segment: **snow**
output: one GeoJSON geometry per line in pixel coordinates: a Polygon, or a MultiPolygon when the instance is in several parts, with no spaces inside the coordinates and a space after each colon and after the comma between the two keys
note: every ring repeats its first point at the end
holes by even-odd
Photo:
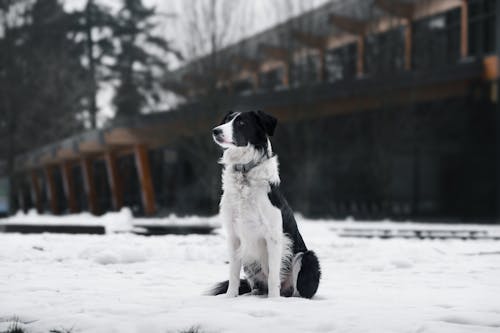
{"type": "MultiPolygon", "coordinates": [[[[203,295],[214,283],[226,279],[228,270],[224,236],[219,229],[214,235],[164,236],[145,237],[126,233],[110,233],[105,235],[19,234],[0,234],[0,332],[5,331],[16,317],[27,332],[48,332],[52,330],[79,332],[178,332],[197,326],[200,332],[401,332],[421,333],[464,332],[500,332],[500,242],[488,240],[466,241],[459,240],[367,239],[339,238],[333,228],[360,226],[354,222],[310,221],[299,217],[299,226],[308,246],[317,252],[322,265],[323,277],[317,296],[311,300],[296,298],[269,299],[256,296],[243,296],[232,299],[203,295]]],[[[157,222],[216,224],[219,218],[190,218],[168,217],[157,222]]],[[[86,224],[104,222],[85,214],[71,220],[86,224]]],[[[121,211],[114,216],[135,224],[140,222],[121,211]]],[[[388,224],[395,228],[401,224],[370,223],[371,227],[386,228],[388,224]]],[[[9,219],[11,224],[22,219],[17,216],[9,219]]],[[[489,230],[498,232],[500,226],[490,226],[489,230]]],[[[407,222],[406,227],[420,227],[407,222]]],[[[467,229],[484,227],[467,225],[467,229]]],[[[106,224],[113,218],[103,217],[106,224]]]]}

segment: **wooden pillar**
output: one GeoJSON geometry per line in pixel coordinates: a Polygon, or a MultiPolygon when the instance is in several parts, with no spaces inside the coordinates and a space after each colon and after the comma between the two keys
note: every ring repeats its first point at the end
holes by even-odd
{"type": "Polygon", "coordinates": [[[413,39],[412,41],[413,35],[413,30],[412,23],[410,19],[408,19],[406,24],[405,31],[405,35],[404,62],[404,69],[407,70],[411,70],[412,68],[412,55],[413,39]]]}
{"type": "Polygon", "coordinates": [[[106,166],[107,174],[111,191],[113,208],[118,211],[122,208],[123,204],[123,189],[120,176],[118,171],[118,167],[115,155],[111,152],[107,152],[105,155],[106,166]]]}
{"type": "Polygon", "coordinates": [[[83,157],[81,160],[81,167],[82,171],[84,188],[86,193],[89,211],[96,216],[99,212],[99,208],[98,205],[97,196],[94,179],[94,175],[93,164],[91,159],[87,157],[83,157]]]}
{"type": "Polygon", "coordinates": [[[69,212],[76,213],[78,210],[74,185],[74,180],[71,165],[68,161],[62,163],[60,167],[62,176],[64,192],[66,199],[68,207],[69,212]]]}
{"type": "Polygon", "coordinates": [[[46,181],[47,199],[48,197],[50,207],[53,214],[58,214],[59,212],[57,193],[56,184],[55,185],[54,174],[54,167],[52,166],[46,166],[44,169],[46,181]]]}
{"type": "Polygon", "coordinates": [[[358,76],[362,76],[364,74],[365,66],[364,56],[365,52],[365,42],[364,35],[360,35],[358,36],[357,45],[357,74],[358,76]]]}
{"type": "Polygon", "coordinates": [[[259,72],[260,74],[259,70],[257,70],[253,73],[254,81],[254,92],[258,92],[260,88],[260,83],[259,72]]]}
{"type": "Polygon", "coordinates": [[[153,215],[156,211],[153,185],[149,160],[148,153],[146,146],[141,144],[139,144],[134,147],[135,160],[139,178],[141,189],[141,194],[145,215],[153,215]]]}
{"type": "Polygon", "coordinates": [[[469,48],[468,43],[468,0],[462,0],[461,9],[461,29],[460,48],[460,52],[461,58],[465,58],[468,57],[469,48]]]}
{"type": "Polygon", "coordinates": [[[498,72],[500,69],[500,0],[496,0],[495,4],[496,8],[495,39],[497,62],[496,92],[496,134],[497,138],[496,145],[496,165],[497,175],[496,173],[497,181],[497,197],[496,201],[497,207],[497,218],[496,222],[500,224],[500,76],[498,72]]]}
{"type": "Polygon", "coordinates": [[[42,209],[40,185],[38,176],[35,170],[32,170],[31,173],[31,197],[35,207],[38,213],[42,213],[43,209],[42,209]]]}
{"type": "Polygon", "coordinates": [[[290,81],[289,74],[290,76],[290,65],[288,61],[284,61],[283,66],[284,70],[283,79],[283,86],[285,87],[289,87],[290,81]]]}

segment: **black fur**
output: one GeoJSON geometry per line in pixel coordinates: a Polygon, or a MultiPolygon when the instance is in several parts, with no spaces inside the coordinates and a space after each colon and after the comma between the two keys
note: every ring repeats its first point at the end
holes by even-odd
{"type": "Polygon", "coordinates": [[[273,135],[277,124],[277,119],[261,111],[250,111],[241,113],[229,112],[223,119],[222,124],[226,123],[234,119],[233,124],[233,140],[236,146],[245,146],[249,143],[258,149],[267,149],[267,137],[273,135]]]}
{"type": "MultiPolygon", "coordinates": [[[[228,291],[229,282],[230,281],[226,280],[215,285],[209,292],[210,295],[217,295],[224,294],[228,291]]],[[[242,295],[248,293],[252,291],[250,286],[247,280],[243,279],[240,279],[239,295],[242,295]]]]}
{"type": "Polygon", "coordinates": [[[293,243],[293,253],[294,255],[298,253],[307,251],[307,248],[298,229],[296,221],[292,210],[284,197],[281,193],[279,186],[274,184],[270,184],[271,191],[268,194],[269,199],[273,205],[281,210],[283,227],[283,232],[289,236],[293,243]]]}
{"type": "Polygon", "coordinates": [[[230,121],[236,114],[237,113],[233,111],[229,111],[224,117],[221,123],[219,124],[221,125],[230,121]]]}
{"type": "Polygon", "coordinates": [[[255,113],[260,123],[265,130],[268,136],[273,136],[274,134],[275,129],[277,125],[277,119],[270,115],[263,112],[263,111],[259,110],[255,112],[255,113]]]}
{"type": "Polygon", "coordinates": [[[298,275],[297,282],[297,289],[299,293],[302,297],[308,298],[312,298],[316,292],[319,285],[319,281],[321,277],[321,272],[318,259],[313,251],[306,251],[302,257],[302,264],[301,269],[298,275]]]}

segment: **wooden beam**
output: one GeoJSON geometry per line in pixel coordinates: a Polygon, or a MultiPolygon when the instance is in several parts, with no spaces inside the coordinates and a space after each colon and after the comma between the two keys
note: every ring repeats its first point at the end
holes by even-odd
{"type": "Polygon", "coordinates": [[[329,22],[335,26],[347,32],[358,35],[364,35],[367,30],[368,26],[368,22],[363,20],[358,19],[344,16],[335,14],[330,14],[329,18],[329,22]]]}
{"type": "Polygon", "coordinates": [[[139,179],[141,188],[141,194],[144,210],[145,215],[151,216],[155,214],[156,210],[154,191],[150,166],[148,152],[146,146],[142,144],[136,144],[135,147],[135,160],[139,179]]]}
{"type": "Polygon", "coordinates": [[[99,153],[104,151],[106,147],[102,144],[98,142],[94,141],[82,141],[84,142],[80,142],[78,148],[80,152],[89,153],[99,153]]]}
{"type": "Polygon", "coordinates": [[[32,200],[36,209],[38,213],[42,213],[43,210],[41,196],[41,191],[40,187],[39,178],[36,171],[32,169],[31,174],[31,194],[32,200]]]}
{"type": "Polygon", "coordinates": [[[414,20],[416,20],[434,15],[435,14],[442,13],[456,8],[460,8],[461,4],[463,0],[428,0],[424,1],[417,1],[416,4],[415,11],[412,18],[414,20]]]}
{"type": "Polygon", "coordinates": [[[64,161],[66,162],[62,162],[60,166],[63,183],[64,193],[67,201],[68,209],[70,213],[74,213],[78,212],[78,210],[75,190],[74,181],[72,170],[72,164],[68,161],[64,161]]]}
{"type": "Polygon", "coordinates": [[[404,66],[405,70],[411,70],[412,68],[412,62],[413,32],[413,28],[410,20],[409,19],[405,27],[405,34],[404,55],[404,66]]]}
{"type": "Polygon", "coordinates": [[[81,164],[84,188],[87,198],[88,208],[91,213],[95,215],[99,214],[99,209],[96,190],[95,185],[94,176],[94,172],[92,160],[88,157],[83,157],[80,162],[81,164]]]}
{"type": "Polygon", "coordinates": [[[400,0],[375,0],[374,3],[377,6],[388,13],[392,14],[393,16],[407,18],[409,19],[413,17],[416,7],[414,3],[404,2],[400,0]]]}
{"type": "Polygon", "coordinates": [[[293,30],[292,33],[292,37],[302,44],[310,48],[321,50],[325,48],[326,46],[327,38],[322,36],[315,35],[298,30],[293,30]]]}
{"type": "Polygon", "coordinates": [[[54,174],[53,166],[49,165],[44,168],[44,170],[46,181],[47,186],[46,189],[50,207],[53,214],[58,214],[59,212],[58,202],[57,191],[53,172],[54,174]]]}
{"type": "Polygon", "coordinates": [[[267,57],[277,59],[284,62],[288,62],[289,54],[288,50],[282,47],[275,46],[267,44],[260,44],[259,47],[259,51],[265,54],[267,57]]]}
{"type": "Polygon", "coordinates": [[[123,191],[122,180],[120,176],[117,163],[116,156],[113,152],[107,152],[105,155],[106,166],[107,174],[111,191],[113,208],[117,211],[123,207],[123,191]]]}
{"type": "Polygon", "coordinates": [[[365,68],[365,61],[364,57],[365,49],[365,42],[364,37],[365,36],[362,35],[358,36],[357,45],[357,63],[356,61],[357,75],[361,77],[364,73],[365,68]]]}
{"type": "Polygon", "coordinates": [[[232,59],[233,62],[242,69],[252,72],[258,71],[260,66],[260,65],[259,61],[242,56],[237,55],[239,56],[233,56],[232,59]]]}
{"type": "Polygon", "coordinates": [[[468,57],[469,48],[468,43],[468,1],[466,0],[462,0],[461,7],[461,25],[460,46],[460,52],[461,58],[465,58],[468,57]]]}

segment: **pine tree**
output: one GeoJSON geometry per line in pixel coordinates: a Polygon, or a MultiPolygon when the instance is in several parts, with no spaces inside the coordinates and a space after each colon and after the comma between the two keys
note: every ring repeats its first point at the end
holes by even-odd
{"type": "Polygon", "coordinates": [[[85,105],[88,113],[88,118],[91,128],[96,128],[98,111],[97,102],[97,95],[102,84],[108,82],[112,79],[110,68],[116,57],[116,49],[113,43],[113,37],[112,33],[117,23],[114,16],[109,8],[98,3],[94,0],[87,0],[86,4],[83,9],[75,11],[71,13],[71,28],[73,35],[78,43],[81,52],[80,57],[86,69],[86,77],[85,81],[86,93],[85,105]]]}
{"type": "Polygon", "coordinates": [[[120,45],[120,51],[116,60],[115,71],[116,78],[119,83],[113,100],[116,110],[116,116],[120,118],[133,116],[139,114],[159,100],[162,89],[160,85],[168,65],[165,60],[165,53],[171,53],[180,56],[176,51],[172,49],[167,41],[154,33],[156,25],[154,21],[156,14],[155,8],[147,8],[141,0],[123,0],[123,4],[118,16],[118,24],[115,29],[114,33],[120,45]]]}
{"type": "Polygon", "coordinates": [[[6,173],[12,177],[14,172],[14,158],[21,153],[61,139],[82,130],[84,126],[78,117],[83,108],[82,101],[85,94],[84,85],[85,71],[80,62],[80,50],[77,44],[70,36],[70,18],[58,0],[46,0],[28,1],[21,0],[17,1],[0,1],[0,139],[0,163],[3,158],[7,163],[6,173]]]}

